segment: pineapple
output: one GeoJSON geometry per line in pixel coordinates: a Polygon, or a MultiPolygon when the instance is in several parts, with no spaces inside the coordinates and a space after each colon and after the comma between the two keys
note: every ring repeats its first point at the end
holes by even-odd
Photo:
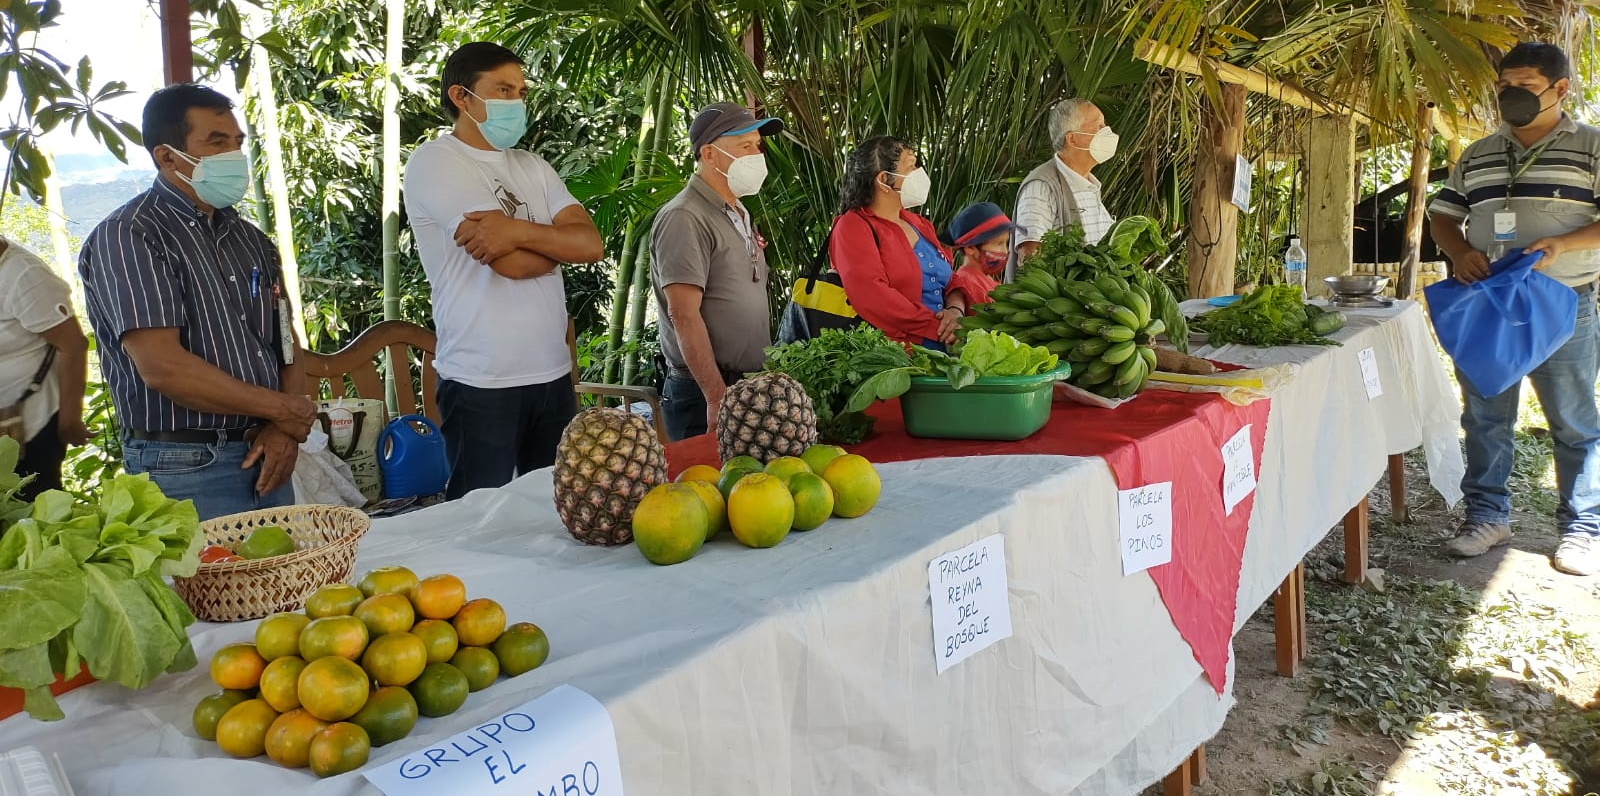
{"type": "Polygon", "coordinates": [[[632,541],[631,521],[636,506],[652,487],[668,481],[664,450],[652,427],[639,416],[614,408],[592,408],[579,413],[566,427],[557,448],[554,476],[555,503],[563,524],[578,541],[595,545],[622,545],[632,541]]]}
{"type": "Polygon", "coordinates": [[[763,462],[783,456],[799,456],[817,440],[816,417],[812,401],[798,381],[783,373],[761,373],[742,380],[728,388],[718,410],[717,423],[718,454],[723,462],[740,455],[750,455],[763,462]]]}

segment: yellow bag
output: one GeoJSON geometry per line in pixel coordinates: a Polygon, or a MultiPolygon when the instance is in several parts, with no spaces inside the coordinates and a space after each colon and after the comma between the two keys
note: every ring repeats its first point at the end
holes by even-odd
{"type": "Polygon", "coordinates": [[[862,322],[850,303],[838,273],[830,270],[822,274],[824,265],[828,263],[828,243],[831,233],[824,240],[807,272],[794,281],[790,302],[779,325],[779,343],[790,343],[814,338],[824,329],[850,330],[862,322]]]}

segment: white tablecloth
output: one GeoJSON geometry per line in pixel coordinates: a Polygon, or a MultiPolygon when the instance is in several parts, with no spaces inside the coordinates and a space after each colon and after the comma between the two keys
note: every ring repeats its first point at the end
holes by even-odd
{"type": "MultiPolygon", "coordinates": [[[[375,524],[363,544],[358,569],[402,563],[424,574],[450,571],[464,578],[472,595],[499,599],[513,620],[537,621],[552,637],[552,659],[543,668],[472,695],[459,714],[421,722],[410,738],[376,751],[374,764],[398,758],[566,682],[605,703],[615,722],[627,789],[630,794],[1086,794],[1131,793],[1159,778],[1216,731],[1234,700],[1215,694],[1173,626],[1148,576],[1120,575],[1114,483],[1102,460],[1065,457],[992,457],[883,464],[884,499],[865,519],[833,522],[763,552],[721,540],[682,566],[653,567],[630,548],[592,549],[570,541],[554,515],[548,471],[532,474],[507,488],[375,524]],[[994,533],[1005,533],[1015,636],[941,675],[935,674],[926,567],[929,559],[994,533]]],[[[1274,403],[1241,581],[1240,624],[1328,527],[1382,475],[1386,455],[1426,442],[1435,472],[1449,468],[1444,381],[1395,367],[1417,354],[1414,307],[1353,321],[1344,348],[1274,350],[1303,364],[1302,375],[1274,403]],[[1385,364],[1385,397],[1367,405],[1354,355],[1371,344],[1385,364]]],[[[221,783],[237,794],[303,791],[314,796],[376,792],[355,774],[321,781],[260,759],[236,762],[192,735],[188,717],[196,700],[215,689],[202,667],[137,692],[96,684],[63,697],[69,720],[45,725],[20,716],[0,723],[0,750],[30,743],[61,757],[80,795],[211,793],[221,783]]],[[[198,626],[191,631],[203,661],[222,644],[251,638],[253,624],[198,626]]]]}

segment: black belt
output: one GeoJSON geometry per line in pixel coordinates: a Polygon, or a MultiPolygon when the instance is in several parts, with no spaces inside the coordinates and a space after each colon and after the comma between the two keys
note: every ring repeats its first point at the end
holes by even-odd
{"type": "Polygon", "coordinates": [[[214,443],[220,441],[244,441],[256,428],[236,428],[211,430],[195,429],[188,429],[169,431],[153,431],[129,430],[132,439],[144,441],[197,444],[214,443]]]}
{"type": "MultiPolygon", "coordinates": [[[[744,370],[723,368],[719,366],[719,371],[726,385],[731,385],[744,378],[744,370]]],[[[668,365],[667,370],[667,376],[671,378],[687,379],[693,381],[695,377],[689,368],[679,368],[668,365]]]]}

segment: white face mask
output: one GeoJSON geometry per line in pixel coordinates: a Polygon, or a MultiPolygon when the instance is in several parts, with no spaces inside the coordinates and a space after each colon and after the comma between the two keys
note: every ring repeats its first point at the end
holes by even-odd
{"type": "Polygon", "coordinates": [[[918,167],[908,174],[888,173],[894,176],[903,178],[899,192],[903,208],[909,209],[923,205],[927,200],[931,186],[931,179],[924,168],[918,167]]]}
{"type": "Polygon", "coordinates": [[[718,147],[713,146],[718,151],[734,159],[726,172],[722,172],[727,179],[729,189],[735,196],[742,197],[757,194],[769,172],[763,154],[754,154],[742,156],[735,156],[718,147]]]}
{"type": "Polygon", "coordinates": [[[1073,135],[1090,135],[1090,142],[1088,146],[1082,146],[1072,145],[1076,148],[1087,150],[1096,163],[1104,163],[1116,154],[1120,137],[1108,126],[1102,128],[1092,135],[1076,130],[1073,135]]]}

